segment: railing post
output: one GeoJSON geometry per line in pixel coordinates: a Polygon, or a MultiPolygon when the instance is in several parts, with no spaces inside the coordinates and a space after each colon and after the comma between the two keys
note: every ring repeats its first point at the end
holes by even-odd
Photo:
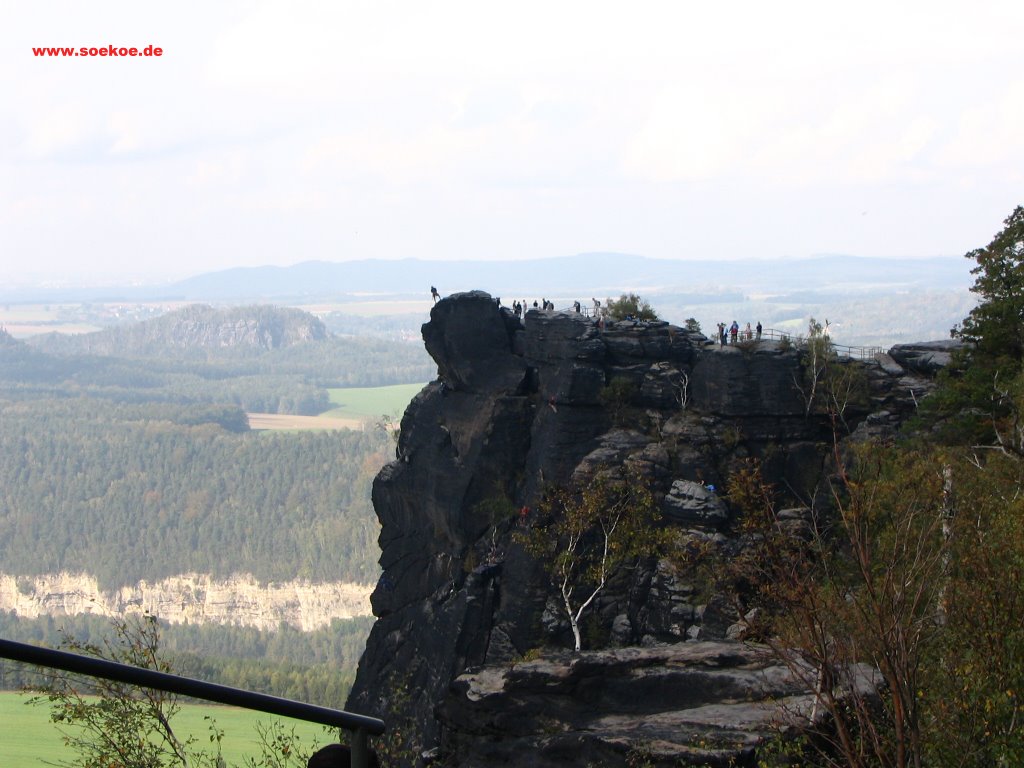
{"type": "Polygon", "coordinates": [[[361,728],[357,728],[352,732],[350,760],[352,768],[369,768],[369,757],[367,743],[367,735],[365,729],[361,728]]]}

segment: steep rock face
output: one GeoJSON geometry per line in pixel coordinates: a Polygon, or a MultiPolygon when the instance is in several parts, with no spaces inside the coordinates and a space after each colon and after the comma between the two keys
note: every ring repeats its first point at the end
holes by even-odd
{"type": "MultiPolygon", "coordinates": [[[[728,536],[734,513],[718,492],[731,472],[749,458],[759,458],[768,480],[788,490],[795,510],[823,494],[832,429],[827,419],[808,410],[802,391],[806,378],[797,352],[768,341],[720,348],[699,335],[665,323],[611,323],[606,329],[575,313],[530,311],[522,324],[483,292],[454,295],[436,304],[422,333],[440,376],[413,400],[403,419],[396,460],[381,472],[374,483],[373,502],[381,522],[382,576],[371,598],[376,621],[347,707],[384,718],[395,727],[418,733],[417,748],[441,748],[453,765],[469,757],[474,737],[472,684],[452,686],[466,674],[492,675],[538,647],[565,647],[570,630],[541,566],[524,552],[515,535],[525,507],[527,519],[542,502],[546,488],[586,479],[601,467],[627,466],[646,479],[662,508],[664,521],[697,538],[728,536]],[[443,703],[444,728],[435,713],[443,703]]],[[[644,646],[723,639],[736,618],[723,603],[664,562],[650,562],[612,578],[584,627],[588,648],[644,646]]],[[[866,392],[849,403],[848,424],[885,438],[930,385],[890,359],[861,366],[866,392]]],[[[488,733],[487,740],[501,739],[500,728],[488,733]]]]}
{"type": "Polygon", "coordinates": [[[216,580],[204,574],[187,574],[154,582],[144,581],[109,592],[100,591],[95,578],[82,574],[61,573],[34,577],[0,574],[0,611],[9,611],[27,618],[49,615],[93,614],[112,617],[132,613],[148,612],[171,623],[211,623],[276,630],[282,622],[307,632],[329,625],[333,619],[368,615],[370,586],[345,583],[280,582],[261,585],[251,576],[240,575],[224,580],[216,580]]]}

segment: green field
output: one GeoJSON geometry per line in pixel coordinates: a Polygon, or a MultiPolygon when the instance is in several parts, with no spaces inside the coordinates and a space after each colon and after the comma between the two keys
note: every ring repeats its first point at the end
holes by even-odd
{"type": "MultiPolygon", "coordinates": [[[[323,745],[335,740],[334,736],[322,726],[295,720],[276,718],[265,714],[229,707],[184,704],[172,723],[178,736],[191,734],[197,738],[197,747],[210,747],[207,716],[213,717],[217,726],[225,732],[222,744],[222,754],[228,766],[239,766],[246,757],[259,757],[259,750],[254,726],[257,721],[265,725],[277,719],[289,730],[294,726],[301,752],[311,752],[313,744],[323,745]]],[[[25,703],[29,697],[16,692],[2,691],[0,696],[0,765],[4,768],[39,768],[69,760],[73,755],[63,744],[57,728],[49,720],[49,710],[45,705],[31,706],[25,703]]],[[[344,703],[332,702],[330,706],[339,706],[344,703]]]]}
{"type": "Polygon", "coordinates": [[[330,401],[335,407],[320,416],[339,418],[354,418],[368,420],[379,418],[383,415],[401,415],[413,397],[423,388],[424,384],[404,384],[388,386],[361,388],[337,388],[328,390],[330,401]]]}

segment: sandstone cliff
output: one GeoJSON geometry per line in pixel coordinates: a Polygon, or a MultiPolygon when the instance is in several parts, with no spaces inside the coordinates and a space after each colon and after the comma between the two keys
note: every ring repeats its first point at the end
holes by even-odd
{"type": "MultiPolygon", "coordinates": [[[[737,619],[723,602],[664,562],[649,562],[614,579],[600,598],[587,629],[591,650],[570,658],[551,650],[568,647],[568,628],[541,568],[516,542],[516,509],[537,507],[546,489],[609,466],[628,465],[648,480],[667,522],[695,537],[728,539],[734,512],[715,490],[745,458],[758,457],[769,480],[787,491],[796,511],[824,492],[832,430],[827,419],[806,411],[800,356],[793,348],[768,341],[720,348],[699,335],[665,323],[616,323],[600,330],[590,319],[571,313],[530,311],[522,323],[482,291],[451,296],[435,305],[422,334],[438,367],[438,377],[413,400],[403,419],[396,460],[379,473],[372,495],[381,524],[382,576],[371,598],[376,621],[347,707],[384,718],[395,728],[416,732],[415,748],[451,765],[625,764],[627,753],[653,750],[665,764],[717,764],[750,758],[751,745],[766,733],[777,702],[798,701],[802,691],[763,655],[723,641],[737,619]],[[697,749],[701,739],[715,748],[697,749]]],[[[927,375],[941,349],[910,348],[861,364],[868,390],[846,413],[855,435],[890,436],[930,385],[927,375]]]]}
{"type": "Polygon", "coordinates": [[[187,574],[154,582],[145,581],[109,592],[100,591],[95,578],[82,574],[60,573],[35,577],[0,575],[0,611],[8,611],[27,618],[49,615],[95,614],[102,616],[119,616],[146,611],[171,623],[211,623],[276,630],[282,622],[307,632],[330,624],[332,619],[368,615],[370,585],[295,581],[261,585],[250,575],[237,575],[227,580],[216,580],[204,574],[187,574]]]}

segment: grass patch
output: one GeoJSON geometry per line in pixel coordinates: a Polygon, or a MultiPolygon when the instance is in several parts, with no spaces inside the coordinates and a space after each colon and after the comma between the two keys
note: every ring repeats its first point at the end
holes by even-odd
{"type": "MultiPolygon", "coordinates": [[[[257,720],[267,726],[272,720],[280,720],[288,731],[294,726],[302,751],[311,752],[314,742],[321,746],[336,740],[336,735],[322,726],[232,707],[184,703],[173,721],[176,733],[183,738],[189,734],[195,735],[199,748],[210,748],[208,722],[203,718],[210,715],[225,733],[222,745],[222,754],[228,766],[241,765],[244,758],[259,756],[255,727],[257,720]]],[[[28,706],[28,695],[3,690],[0,694],[0,764],[5,768],[40,768],[69,761],[74,754],[65,747],[57,727],[49,721],[49,709],[45,706],[28,706]]],[[[327,706],[343,706],[344,702],[328,702],[327,706]]]]}
{"type": "Polygon", "coordinates": [[[363,388],[337,388],[328,390],[330,401],[335,407],[323,413],[321,417],[359,419],[364,420],[376,419],[385,414],[401,414],[415,395],[424,387],[423,383],[363,388]]]}

